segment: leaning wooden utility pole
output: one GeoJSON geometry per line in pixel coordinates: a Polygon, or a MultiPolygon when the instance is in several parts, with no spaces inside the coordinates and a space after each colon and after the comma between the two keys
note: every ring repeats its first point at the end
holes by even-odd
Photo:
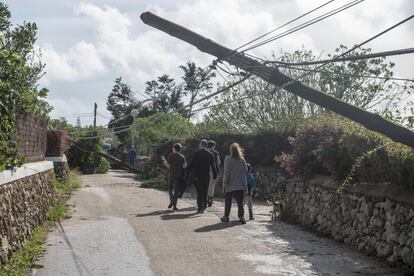
{"type": "Polygon", "coordinates": [[[361,124],[369,129],[380,133],[396,141],[414,148],[414,132],[383,118],[377,114],[372,113],[347,103],[328,94],[314,89],[303,84],[285,75],[274,68],[268,67],[251,58],[247,57],[243,54],[225,47],[192,31],[165,19],[157,16],[149,12],[144,12],[140,17],[144,23],[189,43],[193,45],[203,52],[210,54],[231,64],[255,75],[269,82],[309,101],[328,109],[361,124]]]}

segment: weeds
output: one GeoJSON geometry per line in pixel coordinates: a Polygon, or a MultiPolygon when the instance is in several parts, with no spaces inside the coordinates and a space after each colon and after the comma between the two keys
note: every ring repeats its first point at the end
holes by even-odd
{"type": "Polygon", "coordinates": [[[53,184],[58,194],[58,202],[49,209],[47,216],[47,220],[41,225],[35,227],[29,239],[24,244],[22,248],[17,251],[9,261],[4,266],[0,268],[0,276],[22,276],[29,275],[30,269],[37,266],[35,262],[39,256],[44,250],[43,245],[47,235],[47,231],[51,225],[61,220],[70,218],[69,209],[64,199],[74,190],[81,187],[81,181],[79,175],[76,171],[70,171],[68,182],[61,182],[54,177],[53,184]]]}

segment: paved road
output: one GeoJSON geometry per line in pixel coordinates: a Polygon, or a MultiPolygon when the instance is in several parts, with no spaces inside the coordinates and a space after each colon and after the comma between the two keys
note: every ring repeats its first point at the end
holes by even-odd
{"type": "Polygon", "coordinates": [[[399,275],[398,271],[391,269],[380,260],[365,256],[344,245],[325,238],[321,238],[302,230],[298,227],[280,222],[273,223],[269,221],[269,206],[256,206],[257,220],[242,226],[236,223],[224,224],[218,222],[223,209],[222,203],[218,202],[205,215],[195,215],[194,200],[187,198],[179,203],[180,210],[175,212],[166,209],[168,198],[166,193],[150,189],[142,189],[130,174],[120,171],[113,171],[106,175],[90,175],[82,176],[84,187],[75,192],[70,201],[73,217],[59,224],[54,231],[50,232],[46,244],[46,252],[39,262],[45,268],[32,271],[34,275],[205,275],[375,275],[399,275]]]}

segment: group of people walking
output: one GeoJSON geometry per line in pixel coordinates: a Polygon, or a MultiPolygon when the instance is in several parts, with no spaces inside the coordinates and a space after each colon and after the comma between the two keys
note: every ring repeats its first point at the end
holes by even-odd
{"type": "MultiPolygon", "coordinates": [[[[205,212],[206,208],[212,206],[217,176],[220,174],[221,163],[219,153],[215,148],[216,144],[214,141],[209,141],[202,139],[199,144],[199,149],[194,154],[190,164],[187,164],[185,157],[181,152],[182,148],[181,144],[177,143],[173,145],[171,154],[166,158],[162,155],[161,159],[164,165],[169,169],[168,186],[170,202],[168,208],[173,208],[173,210],[178,210],[177,205],[178,198],[181,197],[186,183],[194,183],[197,195],[197,213],[201,214],[205,212]]],[[[248,203],[249,213],[249,219],[253,221],[252,196],[251,192],[254,185],[254,178],[249,164],[244,160],[243,150],[238,143],[233,143],[230,147],[229,155],[225,157],[224,161],[223,180],[222,186],[225,197],[225,208],[224,215],[220,220],[224,222],[229,222],[229,217],[233,198],[235,198],[238,208],[238,216],[240,223],[245,224],[244,211],[244,203],[248,203]]]]}

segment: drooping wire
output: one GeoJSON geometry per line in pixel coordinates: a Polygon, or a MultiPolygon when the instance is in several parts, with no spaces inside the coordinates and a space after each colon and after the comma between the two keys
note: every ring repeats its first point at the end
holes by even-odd
{"type": "Polygon", "coordinates": [[[321,5],[315,8],[314,8],[307,12],[295,18],[264,34],[258,37],[243,44],[235,49],[228,55],[221,59],[223,59],[223,60],[234,54],[234,53],[240,49],[253,43],[260,39],[265,37],[274,32],[308,15],[318,10],[331,3],[335,1],[336,0],[330,0],[332,1],[328,1],[321,5]]]}
{"type": "Polygon", "coordinates": [[[251,46],[247,48],[242,51],[243,53],[264,45],[274,41],[281,38],[310,26],[323,20],[337,14],[350,8],[365,1],[366,0],[355,0],[328,12],[318,16],[312,19],[298,25],[290,29],[270,38],[258,43],[251,46]]]}

